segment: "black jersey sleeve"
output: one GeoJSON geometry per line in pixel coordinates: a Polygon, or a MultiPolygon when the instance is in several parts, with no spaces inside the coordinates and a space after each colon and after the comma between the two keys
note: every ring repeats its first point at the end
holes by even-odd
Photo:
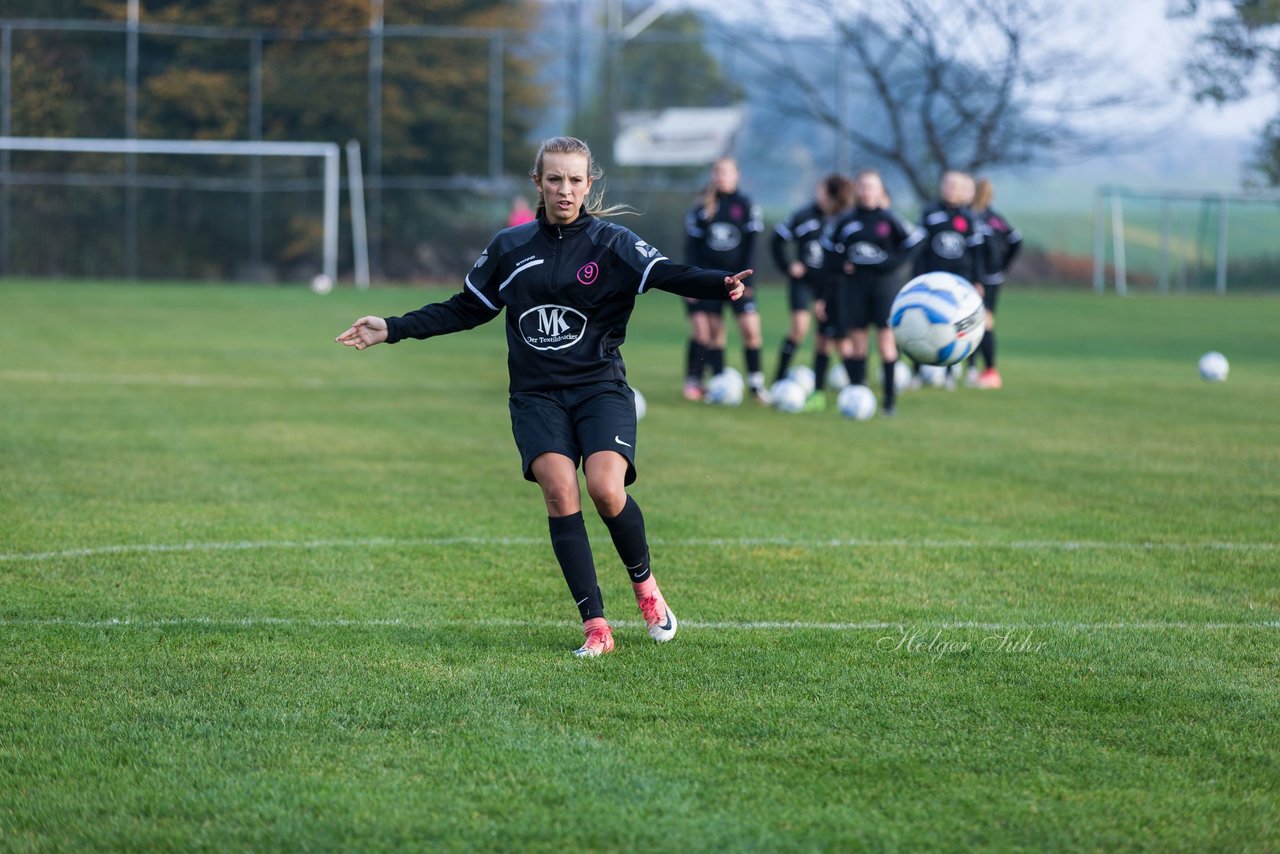
{"type": "Polygon", "coordinates": [[[626,228],[614,227],[608,239],[609,249],[634,278],[634,292],[638,295],[654,288],[696,299],[729,299],[723,279],[731,273],[671,262],[663,253],[626,228]]]}
{"type": "Polygon", "coordinates": [[[448,300],[428,305],[402,316],[386,318],[388,329],[387,343],[395,343],[406,338],[424,339],[474,328],[497,317],[504,305],[501,298],[499,273],[501,257],[495,241],[485,251],[464,280],[464,288],[448,300]]]}
{"type": "Polygon", "coordinates": [[[734,275],[726,271],[714,270],[672,263],[665,260],[655,266],[645,289],[656,289],[690,298],[702,300],[729,300],[729,293],[724,281],[726,277],[734,275]]]}

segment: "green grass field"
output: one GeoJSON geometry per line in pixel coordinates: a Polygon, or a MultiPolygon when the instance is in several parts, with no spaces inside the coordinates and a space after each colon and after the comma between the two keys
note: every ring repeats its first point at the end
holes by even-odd
{"type": "MultiPolygon", "coordinates": [[[[1278,850],[1280,842],[1280,299],[1116,299],[1011,288],[1001,305],[1002,391],[909,391],[894,418],[854,424],[830,412],[789,417],[751,405],[728,411],[679,399],[684,314],[677,298],[658,293],[641,300],[623,354],[650,410],[640,429],[638,499],[646,514],[656,574],[682,623],[679,638],[659,648],[645,636],[604,526],[588,519],[619,650],[602,660],[573,660],[581,630],[549,546],[539,490],[521,480],[506,409],[502,323],[451,338],[350,352],[331,341],[359,313],[397,314],[447,292],[393,289],[315,297],[304,289],[3,281],[0,289],[0,739],[0,850],[900,850],[1278,850]],[[1210,348],[1232,359],[1227,384],[1201,382],[1195,363],[1210,348]]],[[[785,321],[780,291],[762,295],[770,364],[785,321]]]]}

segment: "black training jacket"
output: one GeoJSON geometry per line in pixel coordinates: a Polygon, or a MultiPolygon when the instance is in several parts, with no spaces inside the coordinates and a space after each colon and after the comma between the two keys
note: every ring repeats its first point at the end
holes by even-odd
{"type": "Polygon", "coordinates": [[[940,271],[956,274],[973,283],[979,282],[985,268],[984,227],[976,214],[968,207],[952,208],[939,202],[923,210],[921,224],[927,232],[923,248],[916,257],[915,274],[940,271]]]}
{"type": "Polygon", "coordinates": [[[717,192],[717,205],[714,214],[709,219],[701,203],[692,208],[686,216],[686,261],[701,267],[739,271],[753,267],[755,239],[764,229],[760,207],[739,192],[725,194],[717,192]]]}
{"type": "Polygon", "coordinates": [[[1022,244],[1022,233],[993,209],[988,209],[977,214],[984,228],[985,248],[985,259],[982,281],[983,285],[1000,285],[1005,279],[1005,272],[1019,252],[1022,244]]]}
{"type": "Polygon", "coordinates": [[[855,266],[851,281],[858,284],[873,284],[884,278],[891,277],[920,245],[926,235],[924,229],[912,225],[890,209],[875,209],[859,207],[845,214],[833,223],[823,239],[823,247],[835,268],[831,272],[843,274],[843,264],[847,261],[855,266]]]}
{"type": "Polygon", "coordinates": [[[674,263],[627,228],[584,213],[569,226],[550,225],[544,218],[498,232],[466,277],[464,289],[446,301],[429,305],[400,317],[387,318],[389,344],[408,338],[423,339],[473,328],[494,319],[505,307],[510,392],[543,391],[604,381],[625,380],[625,367],[619,351],[637,296],[655,288],[695,299],[728,299],[724,271],[703,269],[674,263]]]}
{"type": "Polygon", "coordinates": [[[802,280],[816,282],[820,280],[824,264],[824,257],[821,240],[827,216],[817,204],[811,204],[794,212],[787,220],[776,225],[770,244],[770,248],[775,264],[782,273],[790,278],[789,267],[792,259],[788,250],[788,245],[794,243],[796,248],[795,259],[805,263],[806,271],[802,280]]]}

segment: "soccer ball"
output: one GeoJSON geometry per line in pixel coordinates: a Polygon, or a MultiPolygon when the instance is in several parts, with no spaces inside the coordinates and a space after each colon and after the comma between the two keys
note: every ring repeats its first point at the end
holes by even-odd
{"type": "Polygon", "coordinates": [[[728,406],[739,406],[743,401],[745,385],[740,374],[735,371],[730,374],[731,368],[712,378],[708,384],[704,399],[707,403],[728,406]]]}
{"type": "Polygon", "coordinates": [[[1199,361],[1199,373],[1204,380],[1214,382],[1222,382],[1227,379],[1229,371],[1229,364],[1227,358],[1221,353],[1214,350],[1204,354],[1199,361]]]}
{"type": "Polygon", "coordinates": [[[330,277],[324,274],[317,274],[311,281],[310,286],[311,292],[321,295],[327,294],[331,292],[333,288],[333,282],[330,277]]]}
{"type": "Polygon", "coordinates": [[[839,391],[850,384],[850,379],[847,370],[841,362],[835,361],[829,368],[827,374],[827,384],[832,390],[839,391]]]}
{"type": "Polygon", "coordinates": [[[807,366],[798,366],[788,371],[787,377],[799,383],[805,391],[806,395],[810,394],[815,390],[816,384],[816,379],[813,370],[807,366]]]}
{"type": "Polygon", "coordinates": [[[639,390],[632,388],[634,398],[637,422],[643,419],[647,411],[647,404],[645,398],[639,390]]]}
{"type": "Polygon", "coordinates": [[[921,364],[918,369],[918,373],[922,386],[938,388],[944,386],[948,372],[948,368],[936,365],[921,364]]]}
{"type": "Polygon", "coordinates": [[[842,415],[848,418],[856,420],[867,420],[875,415],[877,408],[877,402],[874,394],[866,385],[849,385],[840,392],[837,398],[837,406],[842,415]]]}
{"type": "Polygon", "coordinates": [[[775,383],[771,391],[771,399],[775,407],[780,411],[788,413],[796,413],[803,410],[807,397],[803,387],[797,381],[790,379],[783,379],[775,383]]]}
{"type": "Polygon", "coordinates": [[[899,361],[895,363],[894,374],[894,385],[896,393],[901,393],[909,389],[912,376],[911,368],[904,361],[899,361]]]}
{"type": "Polygon", "coordinates": [[[891,306],[890,325],[899,348],[921,364],[950,365],[962,361],[975,351],[984,334],[985,309],[981,298],[971,284],[957,275],[933,271],[910,280],[898,294],[891,306]]]}

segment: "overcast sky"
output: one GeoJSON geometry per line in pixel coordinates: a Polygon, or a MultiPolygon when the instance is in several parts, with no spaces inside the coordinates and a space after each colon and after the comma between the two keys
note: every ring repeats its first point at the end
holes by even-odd
{"type": "MultiPolygon", "coordinates": [[[[1136,77],[1146,82],[1168,107],[1168,115],[1161,118],[1185,120],[1189,129],[1206,135],[1237,138],[1254,136],[1277,110],[1277,99],[1273,87],[1263,86],[1265,93],[1243,103],[1222,108],[1194,104],[1188,92],[1182,65],[1199,23],[1185,20],[1170,20],[1166,15],[1167,0],[1062,0],[1063,8],[1079,20],[1076,33],[1067,32],[1065,37],[1085,40],[1092,45],[1103,44],[1124,59],[1123,65],[1136,77]]],[[[676,5],[685,5],[728,17],[758,16],[760,6],[775,2],[786,8],[787,0],[755,0],[751,2],[729,3],[724,0],[674,0],[676,5]]],[[[797,30],[811,29],[811,21],[796,23],[797,30]]]]}

